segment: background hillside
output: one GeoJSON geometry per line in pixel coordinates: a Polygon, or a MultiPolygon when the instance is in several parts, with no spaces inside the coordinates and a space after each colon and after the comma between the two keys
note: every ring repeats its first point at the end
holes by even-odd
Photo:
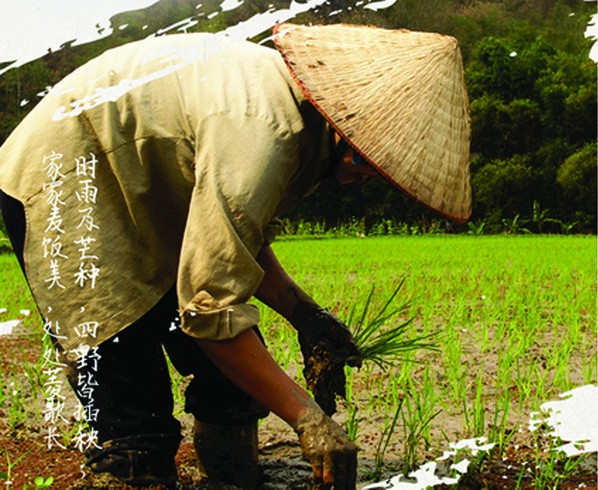
{"type": "MultiPolygon", "coordinates": [[[[395,2],[330,1],[293,18],[293,22],[326,24],[339,22],[439,32],[458,37],[463,54],[472,116],[472,180],[474,195],[472,225],[454,225],[413,203],[388,185],[375,181],[353,188],[328,183],[294,209],[289,216],[289,225],[302,221],[319,223],[324,228],[351,221],[360,223],[365,231],[389,232],[400,223],[425,231],[430,230],[488,232],[596,232],[596,64],[587,57],[592,43],[583,36],[590,16],[596,12],[596,2],[576,0],[399,0],[395,2]]],[[[220,1],[161,0],[147,9],[119,14],[111,19],[113,26],[127,26],[100,40],[79,46],[68,42],[59,50],[0,75],[0,144],[49,89],[75,68],[109,48],[146,37],[153,32],[162,35],[179,32],[218,31],[237,25],[262,14],[288,8],[289,2],[258,0],[238,2],[234,8],[227,7],[220,1]]],[[[269,28],[252,39],[257,42],[265,40],[270,34],[269,28]]]]}

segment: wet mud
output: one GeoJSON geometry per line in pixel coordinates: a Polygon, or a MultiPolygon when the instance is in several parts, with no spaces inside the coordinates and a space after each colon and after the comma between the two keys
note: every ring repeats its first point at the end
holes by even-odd
{"type": "Polygon", "coordinates": [[[335,413],[337,409],[336,402],[336,393],[344,393],[345,387],[344,361],[335,356],[331,355],[330,351],[321,345],[315,345],[306,361],[303,373],[308,388],[313,394],[316,401],[325,413],[330,416],[335,413]]]}

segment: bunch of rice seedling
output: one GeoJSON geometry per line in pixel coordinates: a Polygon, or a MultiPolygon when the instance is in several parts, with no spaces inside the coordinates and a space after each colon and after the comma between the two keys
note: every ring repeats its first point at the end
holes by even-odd
{"type": "Polygon", "coordinates": [[[406,361],[406,353],[420,349],[439,350],[433,338],[439,332],[435,332],[425,335],[409,336],[409,326],[414,322],[412,318],[394,325],[388,326],[396,316],[407,311],[410,305],[406,302],[394,307],[388,311],[404,284],[406,279],[402,279],[382,308],[370,319],[369,311],[374,293],[374,286],[370,292],[358,320],[354,324],[355,305],[352,309],[348,323],[351,327],[355,342],[361,354],[363,362],[372,361],[383,369],[394,366],[398,361],[406,361]]]}

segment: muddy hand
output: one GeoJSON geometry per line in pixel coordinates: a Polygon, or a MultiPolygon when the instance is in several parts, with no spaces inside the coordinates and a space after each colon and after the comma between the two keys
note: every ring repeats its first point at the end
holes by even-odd
{"type": "Polygon", "coordinates": [[[356,486],[357,448],[348,438],[340,426],[322,412],[322,411],[314,402],[293,427],[297,433],[303,454],[312,465],[314,488],[325,489],[353,490],[356,486]]]}
{"type": "Polygon", "coordinates": [[[304,360],[305,368],[303,372],[308,387],[312,392],[317,402],[328,415],[332,415],[336,410],[335,398],[337,394],[344,398],[345,394],[345,377],[344,368],[345,364],[355,367],[361,367],[361,359],[359,351],[347,326],[331,313],[315,304],[299,301],[296,305],[290,320],[298,332],[300,345],[304,360]]]}
{"type": "Polygon", "coordinates": [[[299,340],[302,350],[304,355],[310,352],[314,345],[322,343],[337,357],[354,367],[361,367],[361,357],[350,330],[342,321],[325,309],[316,304],[298,300],[290,320],[299,333],[299,340]]]}

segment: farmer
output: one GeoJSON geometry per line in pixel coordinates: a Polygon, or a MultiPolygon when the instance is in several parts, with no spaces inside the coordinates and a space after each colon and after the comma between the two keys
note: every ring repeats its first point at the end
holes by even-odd
{"type": "Polygon", "coordinates": [[[469,124],[459,51],[454,39],[440,35],[347,26],[303,27],[286,24],[277,28],[274,50],[220,35],[186,34],[151,38],[109,50],[64,78],[28,115],[0,148],[0,199],[6,227],[57,353],[56,363],[63,367],[97,436],[97,446],[87,452],[89,466],[96,472],[107,472],[132,485],[175,484],[177,475],[174,459],[181,438],[179,422],[172,415],[173,404],[164,349],[180,374],[193,376],[186,393],[185,410],[195,416],[194,442],[202,470],[212,482],[251,488],[258,484],[257,421],[271,410],[296,430],[303,453],[313,466],[314,481],[338,488],[355,488],[357,448],[329,415],[334,411],[334,394],[344,394],[343,365],[360,366],[359,353],[346,326],[314,301],[285,272],[269,246],[281,228],[277,218],[327,177],[345,183],[379,175],[423,204],[454,220],[466,220],[470,212],[468,160],[469,124]],[[320,405],[278,367],[260,339],[258,308],[246,303],[253,296],[281,314],[297,329],[308,377],[322,351],[332,360],[327,371],[307,381],[320,405]]]}

